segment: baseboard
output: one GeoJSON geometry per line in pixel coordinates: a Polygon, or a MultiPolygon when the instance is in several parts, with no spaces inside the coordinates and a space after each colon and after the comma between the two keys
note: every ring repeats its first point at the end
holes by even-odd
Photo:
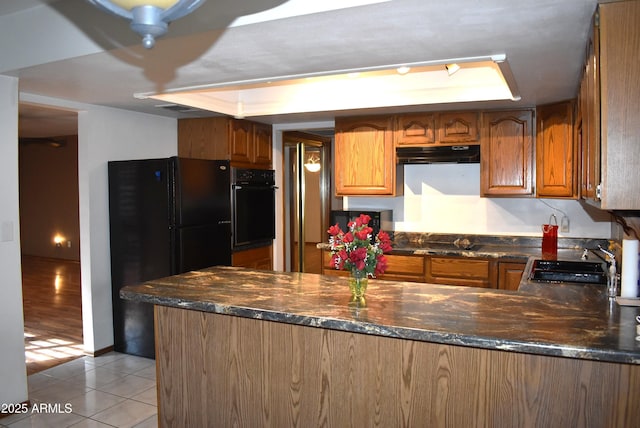
{"type": "Polygon", "coordinates": [[[110,346],[93,352],[85,352],[86,355],[94,357],[98,357],[98,356],[106,354],[113,351],[114,349],[113,345],[110,346]]]}

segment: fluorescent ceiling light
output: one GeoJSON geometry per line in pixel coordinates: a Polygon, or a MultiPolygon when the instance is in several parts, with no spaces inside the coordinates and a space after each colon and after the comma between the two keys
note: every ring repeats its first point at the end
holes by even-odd
{"type": "Polygon", "coordinates": [[[331,72],[240,81],[177,89],[158,94],[136,94],[137,98],[150,98],[176,104],[189,106],[237,117],[263,116],[270,115],[369,108],[511,99],[519,99],[516,85],[504,55],[489,57],[459,58],[419,63],[401,64],[331,72]],[[461,67],[454,75],[449,75],[444,65],[454,63],[461,67]],[[410,71],[402,75],[396,71],[400,66],[409,67],[410,71]]]}

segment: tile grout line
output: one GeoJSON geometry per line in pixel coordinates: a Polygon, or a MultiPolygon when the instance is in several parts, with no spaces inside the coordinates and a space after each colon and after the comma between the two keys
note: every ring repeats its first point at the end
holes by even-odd
{"type": "MultiPolygon", "coordinates": [[[[28,376],[28,388],[34,387],[32,381],[37,378],[37,387],[33,390],[29,389],[29,396],[32,403],[53,404],[46,399],[56,395],[56,385],[62,392],[66,388],[77,388],[85,391],[62,400],[69,404],[73,402],[81,402],[90,394],[105,394],[119,400],[103,409],[98,406],[90,410],[93,414],[86,416],[75,412],[71,409],[70,414],[79,419],[72,422],[71,426],[86,423],[87,420],[107,426],[116,426],[103,421],[108,420],[112,422],[124,416],[121,411],[110,415],[109,410],[115,410],[119,405],[132,410],[126,403],[132,404],[145,413],[155,411],[142,419],[138,420],[140,413],[131,414],[124,417],[131,417],[130,421],[124,423],[132,426],[153,424],[152,418],[157,417],[157,402],[153,404],[138,398],[143,394],[156,389],[157,384],[154,376],[142,376],[137,374],[151,369],[156,364],[152,360],[146,361],[140,357],[123,354],[112,353],[103,361],[95,361],[106,356],[93,358],[84,356],[82,360],[76,359],[28,376]],[[117,394],[103,390],[113,386],[117,389],[118,383],[127,378],[135,382],[131,386],[137,390],[133,395],[125,391],[121,391],[117,394]],[[117,377],[101,386],[97,377],[90,380],[85,376],[92,371],[94,376],[99,376],[95,371],[98,366],[117,377]],[[41,399],[36,398],[38,390],[42,392],[41,399]],[[118,361],[122,364],[122,369],[117,369],[118,361]],[[144,386],[141,390],[135,383],[137,382],[144,386]],[[102,420],[94,417],[103,414],[102,420]],[[88,381],[98,386],[89,386],[88,381]],[[114,363],[114,367],[104,367],[114,363]],[[135,370],[136,365],[141,367],[135,370]],[[120,394],[130,395],[128,397],[120,394]]],[[[47,426],[60,414],[53,412],[49,418],[47,414],[39,413],[35,419],[31,419],[35,414],[26,414],[21,417],[0,422],[0,428],[10,428],[14,424],[22,426],[27,418],[47,426]]],[[[86,403],[81,406],[86,406],[90,409],[92,405],[86,403]]]]}

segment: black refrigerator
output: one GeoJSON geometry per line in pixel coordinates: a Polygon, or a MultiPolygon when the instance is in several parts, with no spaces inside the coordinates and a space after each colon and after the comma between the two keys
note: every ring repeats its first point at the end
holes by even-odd
{"type": "Polygon", "coordinates": [[[119,291],[124,286],[216,265],[231,265],[231,176],[229,162],[171,157],[163,159],[113,161],[108,163],[111,267],[114,340],[114,351],[155,359],[153,305],[126,301],[120,298],[119,291]]]}

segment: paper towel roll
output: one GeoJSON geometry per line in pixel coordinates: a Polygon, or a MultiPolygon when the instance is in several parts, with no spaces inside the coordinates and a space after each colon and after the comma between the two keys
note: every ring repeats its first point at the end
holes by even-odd
{"type": "Polygon", "coordinates": [[[638,297],[639,260],[639,240],[624,239],[622,249],[622,261],[621,284],[621,297],[630,298],[638,297]]]}

